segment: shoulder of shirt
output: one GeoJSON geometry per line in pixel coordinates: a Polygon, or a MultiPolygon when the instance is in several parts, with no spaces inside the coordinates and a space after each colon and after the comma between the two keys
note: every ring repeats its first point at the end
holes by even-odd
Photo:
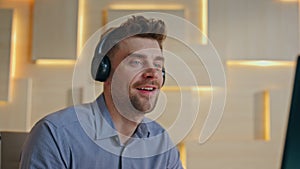
{"type": "Polygon", "coordinates": [[[91,104],[93,103],[89,103],[85,104],[82,104],[65,108],[58,111],[50,114],[46,116],[39,121],[39,123],[44,123],[42,122],[50,123],[55,127],[60,128],[62,127],[66,127],[75,123],[78,123],[78,120],[76,111],[87,111],[87,112],[91,111],[91,104]]]}

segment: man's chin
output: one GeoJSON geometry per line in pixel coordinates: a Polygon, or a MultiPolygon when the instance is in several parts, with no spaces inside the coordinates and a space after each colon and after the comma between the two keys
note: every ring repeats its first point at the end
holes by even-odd
{"type": "Polygon", "coordinates": [[[156,96],[155,96],[151,98],[149,97],[150,98],[138,97],[131,97],[130,100],[131,103],[136,112],[140,114],[145,114],[149,113],[153,111],[156,105],[158,97],[156,96]]]}
{"type": "Polygon", "coordinates": [[[148,108],[143,107],[143,108],[140,107],[136,107],[134,106],[136,110],[137,113],[141,114],[145,114],[149,113],[153,111],[154,107],[148,108]]]}
{"type": "Polygon", "coordinates": [[[149,103],[149,102],[147,103],[139,103],[138,105],[134,104],[132,104],[135,109],[136,113],[142,114],[146,114],[152,112],[154,110],[156,103],[157,102],[153,102],[149,103]]]}

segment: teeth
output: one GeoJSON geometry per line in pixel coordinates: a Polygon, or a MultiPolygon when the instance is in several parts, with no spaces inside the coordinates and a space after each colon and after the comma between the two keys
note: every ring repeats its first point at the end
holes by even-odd
{"type": "Polygon", "coordinates": [[[145,90],[150,91],[154,90],[154,88],[150,88],[144,87],[146,88],[138,88],[141,90],[145,90]]]}

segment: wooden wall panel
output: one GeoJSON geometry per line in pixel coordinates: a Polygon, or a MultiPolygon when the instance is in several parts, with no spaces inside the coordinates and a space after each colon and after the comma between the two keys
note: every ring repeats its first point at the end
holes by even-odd
{"type": "Polygon", "coordinates": [[[0,9],[0,38],[0,88],[0,101],[8,101],[9,99],[9,91],[10,71],[11,51],[12,33],[13,9],[0,9]]]}
{"type": "Polygon", "coordinates": [[[209,28],[213,30],[209,30],[209,36],[221,54],[225,57],[231,60],[255,60],[259,59],[272,60],[294,60],[298,53],[299,49],[298,9],[297,2],[282,2],[278,0],[256,0],[252,1],[244,0],[229,0],[222,2],[218,0],[209,0],[209,28]]]}
{"type": "Polygon", "coordinates": [[[32,60],[43,59],[76,59],[77,53],[77,36],[78,0],[50,0],[36,0],[34,6],[33,36],[32,60]]]}
{"type": "Polygon", "coordinates": [[[12,94],[12,101],[1,105],[0,108],[0,131],[29,131],[31,128],[30,121],[31,111],[32,101],[31,103],[32,95],[32,79],[25,79],[21,78],[23,79],[14,79],[12,82],[13,91],[12,94]]]}

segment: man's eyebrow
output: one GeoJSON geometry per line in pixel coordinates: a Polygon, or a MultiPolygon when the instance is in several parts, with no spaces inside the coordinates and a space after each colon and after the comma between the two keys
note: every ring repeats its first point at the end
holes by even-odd
{"type": "Polygon", "coordinates": [[[156,55],[155,60],[164,61],[166,59],[162,56],[157,56],[156,55]]]}
{"type": "MultiPolygon", "coordinates": [[[[131,57],[142,58],[146,58],[147,56],[147,55],[136,53],[131,53],[127,56],[131,57]]],[[[154,57],[156,58],[154,60],[164,61],[165,60],[163,56],[159,55],[154,57]]]]}
{"type": "Polygon", "coordinates": [[[146,58],[147,56],[142,54],[136,53],[131,53],[127,56],[131,57],[142,58],[146,58]]]}

